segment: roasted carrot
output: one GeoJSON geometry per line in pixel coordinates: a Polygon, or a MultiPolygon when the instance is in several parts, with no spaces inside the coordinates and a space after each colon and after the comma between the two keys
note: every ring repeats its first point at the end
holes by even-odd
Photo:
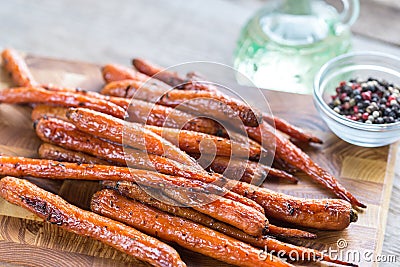
{"type": "Polygon", "coordinates": [[[146,153],[140,150],[125,148],[115,143],[111,143],[88,134],[78,131],[73,124],[53,118],[43,118],[35,123],[36,133],[41,140],[71,150],[79,151],[114,163],[114,164],[148,170],[152,170],[171,175],[176,175],[188,178],[197,179],[201,179],[205,182],[212,182],[216,180],[212,177],[204,177],[205,172],[196,170],[180,163],[161,156],[146,153]]]}
{"type": "MultiPolygon", "coordinates": [[[[139,71],[149,76],[153,76],[157,79],[162,80],[169,84],[177,89],[192,90],[209,90],[214,91],[218,90],[217,87],[213,86],[212,83],[206,81],[205,77],[200,77],[196,73],[192,72],[187,74],[187,79],[182,78],[176,73],[170,72],[163,69],[142,59],[134,59],[133,64],[139,71]]],[[[273,125],[279,130],[287,134],[291,137],[299,141],[304,142],[322,143],[322,140],[310,134],[280,118],[271,116],[267,114],[263,114],[263,119],[272,125],[273,125]]]]}
{"type": "MultiPolygon", "coordinates": [[[[155,199],[143,190],[143,188],[134,183],[126,181],[103,181],[102,185],[107,188],[111,188],[116,190],[125,196],[136,200],[166,212],[188,219],[206,226],[243,241],[258,247],[264,248],[263,238],[259,238],[248,235],[236,228],[222,222],[218,221],[211,217],[195,210],[189,207],[183,207],[176,203],[170,197],[166,200],[162,201],[162,199],[155,199]]],[[[269,224],[268,229],[268,235],[286,238],[316,238],[315,234],[297,229],[285,228],[269,224]]]]}
{"type": "Polygon", "coordinates": [[[235,142],[229,139],[224,138],[197,132],[163,127],[151,126],[146,126],[147,129],[159,135],[177,146],[182,150],[188,153],[210,153],[219,156],[224,156],[238,158],[249,158],[255,160],[259,159],[263,150],[259,144],[254,144],[250,145],[249,143],[245,144],[235,142]]]}
{"type": "Polygon", "coordinates": [[[178,74],[164,69],[148,62],[142,59],[136,58],[132,60],[132,62],[133,66],[140,72],[148,76],[152,77],[161,81],[173,87],[178,86],[184,83],[185,83],[185,79],[181,78],[178,74]]]}
{"type": "Polygon", "coordinates": [[[89,155],[81,152],[72,151],[64,148],[47,143],[43,143],[38,150],[38,154],[40,158],[45,159],[59,161],[73,162],[76,163],[94,164],[109,165],[109,162],[89,155]]]}
{"type": "Polygon", "coordinates": [[[265,210],[266,215],[271,218],[291,223],[296,225],[318,229],[327,230],[343,230],[352,222],[357,221],[357,212],[351,208],[351,204],[346,201],[339,199],[308,199],[292,197],[263,188],[258,187],[245,183],[235,183],[231,189],[232,191],[245,196],[259,203],[265,210]]]}
{"type": "MultiPolygon", "coordinates": [[[[220,232],[256,247],[271,251],[271,250],[284,252],[286,256],[293,255],[294,251],[300,256],[295,260],[316,261],[322,260],[344,265],[353,266],[352,264],[336,260],[329,257],[316,250],[297,246],[282,242],[268,236],[262,237],[254,237],[249,235],[238,229],[224,223],[216,220],[189,207],[181,207],[177,205],[168,204],[164,201],[157,200],[149,195],[140,187],[133,183],[122,181],[118,182],[112,181],[104,181],[103,184],[106,188],[112,188],[116,190],[121,194],[127,197],[135,200],[173,215],[190,220],[220,232]]],[[[316,235],[300,230],[277,227],[273,225],[269,224],[269,235],[276,235],[284,237],[309,238],[316,238],[316,235]]]]}
{"type": "MultiPolygon", "coordinates": [[[[52,85],[43,85],[46,90],[62,92],[72,92],[82,94],[91,97],[109,101],[119,106],[128,112],[128,116],[125,120],[129,121],[163,127],[179,128],[180,129],[189,130],[222,136],[226,134],[224,128],[219,124],[211,119],[203,118],[199,118],[191,114],[179,110],[164,106],[155,104],[140,100],[106,96],[95,92],[87,91],[77,88],[69,88],[59,87],[52,85]]],[[[32,116],[33,116],[37,119],[44,114],[54,112],[53,116],[61,118],[62,112],[62,107],[39,107],[32,116]]]]}
{"type": "Polygon", "coordinates": [[[36,105],[33,109],[31,115],[31,117],[32,121],[36,121],[44,117],[51,117],[66,121],[68,121],[68,117],[67,119],[66,114],[68,108],[58,106],[40,105],[36,105]]]}
{"type": "Polygon", "coordinates": [[[122,222],[139,229],[149,234],[178,244],[183,247],[216,259],[239,266],[291,266],[291,264],[285,262],[269,254],[265,261],[259,258],[260,251],[254,247],[194,222],[178,217],[172,215],[148,206],[136,201],[127,199],[114,191],[105,189],[96,193],[93,197],[91,203],[91,209],[95,212],[122,222]]]}
{"type": "Polygon", "coordinates": [[[307,133],[303,130],[278,117],[269,115],[264,113],[263,116],[263,120],[270,124],[270,125],[274,126],[280,131],[301,142],[304,142],[309,143],[309,142],[322,144],[323,142],[322,140],[315,136],[309,133],[307,133]]]}
{"type": "MultiPolygon", "coordinates": [[[[239,177],[241,181],[257,185],[259,185],[264,181],[267,176],[271,176],[294,183],[298,183],[298,179],[290,174],[283,171],[256,162],[239,159],[233,159],[228,157],[220,156],[215,156],[208,166],[203,166],[210,171],[222,174],[226,177],[237,181],[239,177]]],[[[192,154],[193,157],[201,160],[200,154],[192,154]]]]}
{"type": "Polygon", "coordinates": [[[25,61],[18,53],[18,52],[12,49],[5,49],[2,53],[2,57],[5,70],[9,73],[12,79],[16,86],[22,86],[22,87],[26,86],[33,87],[38,85],[25,62],[25,61]]]}
{"type": "MultiPolygon", "coordinates": [[[[137,144],[146,143],[147,147],[152,141],[149,137],[145,136],[145,132],[150,131],[177,146],[182,150],[189,153],[215,153],[216,155],[229,156],[244,158],[258,159],[263,151],[259,144],[247,147],[246,144],[240,144],[224,138],[197,132],[152,126],[147,125],[143,127],[135,123],[131,123],[120,120],[101,113],[86,109],[70,109],[67,113],[68,118],[79,130],[119,143],[135,142],[137,149],[144,149],[137,144]],[[128,131],[131,138],[136,138],[131,141],[127,139],[128,131]],[[144,141],[137,141],[138,138],[146,140],[144,141]]],[[[159,152],[152,150],[150,153],[161,155],[159,152]]],[[[177,158],[169,157],[177,161],[177,158]]],[[[162,151],[162,146],[159,151],[162,151]]],[[[155,147],[155,145],[150,146],[155,147]]]]}
{"type": "Polygon", "coordinates": [[[350,202],[352,205],[364,208],[367,206],[360,202],[348,191],[329,173],[318,165],[306,154],[300,149],[279,134],[275,134],[269,125],[264,123],[257,127],[247,127],[247,131],[250,137],[264,145],[268,148],[271,140],[276,139],[276,152],[277,156],[292,165],[306,173],[316,182],[320,184],[329,190],[337,196],[350,202]]]}
{"type": "Polygon", "coordinates": [[[103,113],[96,112],[88,109],[70,109],[67,113],[67,118],[80,130],[99,137],[122,144],[123,143],[137,149],[145,151],[149,153],[166,157],[187,165],[202,171],[204,170],[189,156],[174,145],[158,135],[147,129],[141,125],[142,124],[126,122],[103,113]]]}
{"type": "Polygon", "coordinates": [[[87,96],[80,94],[68,92],[55,92],[46,90],[39,87],[32,88],[28,87],[21,87],[17,88],[5,89],[0,92],[0,103],[20,104],[35,103],[40,103],[44,104],[57,105],[65,107],[84,107],[99,111],[120,118],[124,118],[125,114],[125,110],[118,106],[108,101],[87,96]]]}
{"type": "Polygon", "coordinates": [[[173,248],[158,240],[123,224],[88,211],[80,209],[68,203],[60,197],[44,190],[33,184],[25,180],[10,177],[6,177],[0,180],[0,196],[12,203],[22,207],[37,215],[37,216],[70,232],[89,237],[100,241],[134,257],[139,260],[146,262],[154,266],[169,267],[186,266],[178,254],[173,248]]]}
{"type": "Polygon", "coordinates": [[[10,157],[0,156],[0,175],[8,175],[20,177],[24,177],[28,176],[51,179],[72,179],[93,180],[97,181],[104,180],[112,180],[117,181],[121,180],[132,181],[149,186],[173,192],[175,197],[179,198],[179,201],[191,201],[190,203],[195,209],[232,225],[252,235],[257,236],[262,235],[266,230],[268,226],[268,222],[264,215],[256,210],[241,203],[225,198],[216,196],[215,194],[223,194],[224,190],[216,186],[184,178],[165,175],[154,172],[123,167],[89,164],[80,164],[47,160],[16,157],[10,157]]]}
{"type": "Polygon", "coordinates": [[[121,65],[115,64],[108,64],[102,67],[102,76],[106,83],[113,82],[111,81],[116,81],[128,79],[135,79],[145,81],[149,79],[150,77],[134,70],[134,69],[126,67],[121,65]]]}
{"type": "MultiPolygon", "coordinates": [[[[36,132],[40,139],[46,142],[60,146],[67,149],[78,151],[112,162],[118,165],[124,166],[128,165],[129,167],[155,171],[170,175],[184,177],[190,179],[196,179],[208,183],[215,182],[215,178],[207,174],[204,170],[201,172],[172,160],[159,156],[145,153],[137,150],[124,148],[114,143],[110,143],[90,135],[85,134],[76,130],[75,126],[67,122],[51,118],[39,120],[36,124],[36,132]]],[[[241,203],[263,213],[263,209],[260,205],[249,199],[224,189],[223,193],[224,197],[241,203]]]]}
{"type": "MultiPolygon", "coordinates": [[[[287,221],[294,224],[307,226],[316,228],[331,229],[338,225],[344,227],[355,218],[349,219],[351,210],[347,210],[346,202],[339,202],[336,200],[314,200],[313,204],[310,208],[308,205],[301,206],[304,201],[303,199],[296,199],[286,195],[278,194],[263,188],[255,187],[249,187],[238,181],[235,185],[230,185],[231,189],[238,194],[252,199],[262,205],[266,211],[271,210],[271,213],[277,213],[278,219],[287,221]],[[301,207],[293,216],[291,209],[287,210],[288,204],[301,207]],[[311,214],[307,211],[311,208],[316,211],[311,214]],[[311,221],[316,221],[315,225],[310,225],[311,221]],[[325,218],[326,222],[322,222],[320,217],[325,218]],[[279,215],[282,211],[286,212],[279,215]]],[[[36,127],[38,135],[43,141],[48,142],[64,147],[68,149],[77,150],[108,160],[116,161],[121,164],[125,164],[125,156],[123,148],[107,142],[85,135],[79,135],[74,126],[65,122],[50,118],[40,120],[36,127]]],[[[159,171],[164,173],[183,176],[189,179],[198,179],[207,183],[216,181],[219,177],[200,174],[189,168],[181,167],[177,163],[162,157],[146,159],[146,155],[136,154],[132,150],[126,154],[130,163],[135,167],[159,171]]],[[[243,203],[244,201],[232,195],[231,199],[235,200],[259,210],[253,203],[243,203]]]]}
{"type": "Polygon", "coordinates": [[[102,91],[103,94],[123,97],[130,97],[180,109],[181,110],[198,115],[210,117],[222,122],[235,120],[242,121],[244,125],[253,127],[258,125],[262,120],[262,114],[258,111],[252,108],[240,101],[229,97],[217,91],[179,90],[168,90],[155,86],[149,86],[145,83],[140,81],[131,80],[129,81],[120,81],[107,84],[102,91]]]}

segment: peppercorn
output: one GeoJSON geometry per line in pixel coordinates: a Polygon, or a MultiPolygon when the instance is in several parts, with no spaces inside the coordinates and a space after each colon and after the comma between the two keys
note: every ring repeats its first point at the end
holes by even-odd
{"type": "Polygon", "coordinates": [[[372,123],[376,124],[391,123],[400,121],[400,88],[384,80],[380,80],[370,77],[366,80],[356,79],[352,79],[348,82],[342,81],[336,89],[336,94],[331,96],[331,102],[327,105],[337,113],[351,120],[362,122],[370,124],[372,123]]]}
{"type": "Polygon", "coordinates": [[[386,116],[390,116],[388,115],[393,111],[389,108],[386,108],[384,111],[384,115],[386,116]]]}
{"type": "Polygon", "coordinates": [[[380,116],[380,112],[378,111],[373,111],[372,115],[374,118],[378,118],[380,116]]]}
{"type": "Polygon", "coordinates": [[[362,100],[362,96],[360,94],[356,94],[354,98],[355,102],[358,103],[362,100]]]}

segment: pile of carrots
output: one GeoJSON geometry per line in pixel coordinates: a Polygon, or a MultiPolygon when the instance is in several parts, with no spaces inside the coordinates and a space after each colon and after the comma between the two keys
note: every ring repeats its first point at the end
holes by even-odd
{"type": "Polygon", "coordinates": [[[104,66],[101,71],[106,84],[100,93],[74,88],[66,88],[61,85],[41,84],[36,81],[22,58],[13,49],[5,49],[2,54],[5,69],[9,72],[16,87],[0,90],[0,103],[32,105],[32,121],[37,135],[43,142],[38,151],[39,159],[16,157],[0,156],[0,176],[7,176],[0,180],[0,197],[21,206],[68,231],[94,238],[153,266],[185,266],[176,250],[158,239],[174,242],[183,247],[224,262],[239,266],[293,266],[284,258],[296,251],[299,261],[324,261],[353,266],[354,264],[333,259],[316,250],[298,246],[282,241],[281,238],[316,238],[315,234],[302,230],[271,224],[268,219],[290,225],[322,230],[343,230],[358,219],[354,208],[366,208],[330,174],[319,166],[280,132],[302,142],[322,143],[320,139],[309,134],[281,119],[264,114],[219,91],[217,86],[205,82],[194,72],[184,76],[165,70],[141,59],[133,59],[133,68],[112,64],[104,66]],[[101,182],[103,189],[92,196],[91,211],[83,210],[68,203],[60,197],[44,190],[23,178],[36,177],[44,179],[58,179],[93,180],[101,182]],[[298,181],[289,171],[294,168],[304,172],[316,182],[335,194],[340,199],[306,199],[293,197],[258,186],[267,175],[294,183],[298,181]],[[245,136],[239,131],[232,136],[220,121],[240,120],[245,136]],[[209,148],[216,154],[208,165],[203,167],[198,162],[209,148]],[[263,249],[284,252],[280,258],[270,253],[267,257],[259,257],[263,249]],[[274,167],[262,164],[262,160],[275,152],[274,167]]]}

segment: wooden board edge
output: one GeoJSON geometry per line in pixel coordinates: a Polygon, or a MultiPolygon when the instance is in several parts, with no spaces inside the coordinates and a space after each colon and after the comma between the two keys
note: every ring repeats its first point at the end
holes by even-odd
{"type": "MultiPolygon", "coordinates": [[[[378,230],[378,238],[376,248],[376,255],[382,254],[383,245],[385,236],[387,220],[393,185],[395,175],[396,165],[397,152],[400,145],[400,140],[390,146],[388,158],[387,163],[387,171],[385,175],[384,182],[384,187],[382,196],[383,198],[380,212],[379,216],[380,226],[381,226],[378,230]]],[[[376,262],[373,266],[377,266],[376,262]]]]}

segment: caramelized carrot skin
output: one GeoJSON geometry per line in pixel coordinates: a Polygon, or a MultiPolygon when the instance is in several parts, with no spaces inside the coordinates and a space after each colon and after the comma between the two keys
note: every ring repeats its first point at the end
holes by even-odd
{"type": "Polygon", "coordinates": [[[171,107],[177,107],[181,110],[195,114],[199,114],[223,121],[240,119],[245,126],[256,127],[262,122],[262,113],[252,108],[240,101],[229,97],[217,91],[195,90],[170,90],[154,86],[149,86],[143,82],[134,80],[128,81],[125,80],[108,84],[102,89],[102,93],[108,95],[140,99],[171,107]]]}
{"type": "Polygon", "coordinates": [[[366,205],[357,200],[355,196],[354,196],[348,191],[329,173],[318,165],[305,153],[301,149],[297,147],[288,140],[282,137],[281,135],[273,133],[270,126],[264,123],[257,127],[247,127],[246,129],[250,137],[260,143],[268,147],[269,141],[274,139],[276,142],[276,153],[277,157],[282,159],[286,162],[301,170],[307,174],[316,182],[320,184],[329,190],[337,196],[349,202],[354,206],[357,206],[362,208],[366,208],[366,205]]]}
{"type": "MultiPolygon", "coordinates": [[[[233,159],[229,157],[219,156],[215,156],[213,160],[208,168],[210,172],[211,171],[222,174],[226,177],[230,179],[237,180],[239,176],[241,181],[257,185],[261,184],[265,179],[268,175],[282,179],[294,183],[298,182],[297,178],[283,171],[263,165],[259,163],[251,161],[233,159]]],[[[201,156],[198,154],[192,154],[194,158],[198,159],[201,156]]]]}
{"type": "Polygon", "coordinates": [[[240,158],[249,158],[255,160],[259,159],[263,150],[259,144],[248,144],[249,146],[224,138],[197,132],[170,128],[164,128],[152,126],[146,126],[147,129],[155,133],[176,145],[182,150],[190,154],[196,153],[198,154],[203,153],[207,154],[208,153],[215,154],[218,156],[222,156],[240,158]]]}
{"type": "MultiPolygon", "coordinates": [[[[108,96],[94,92],[82,90],[78,88],[65,88],[52,85],[44,85],[44,89],[57,92],[66,92],[75,93],[107,101],[119,106],[128,112],[129,116],[128,121],[163,127],[180,128],[178,129],[190,130],[215,135],[221,135],[225,134],[224,128],[218,123],[210,119],[204,118],[198,118],[193,115],[176,109],[143,101],[142,100],[108,96]]],[[[48,107],[46,111],[58,117],[65,119],[60,116],[65,114],[61,114],[62,107],[48,107]]],[[[40,114],[46,112],[45,106],[40,105],[38,110],[34,110],[33,116],[37,120],[40,114]]]]}
{"type": "Polygon", "coordinates": [[[89,155],[84,153],[70,150],[57,146],[47,143],[43,143],[38,150],[38,154],[40,158],[58,161],[62,161],[78,163],[92,164],[109,165],[110,163],[106,161],[89,155]]]}
{"type": "Polygon", "coordinates": [[[186,266],[176,251],[171,247],[151,237],[123,224],[93,213],[78,208],[68,203],[60,197],[48,192],[25,180],[9,177],[0,180],[0,196],[12,203],[20,206],[32,212],[41,218],[66,230],[81,235],[91,237],[150,264],[154,266],[167,267],[186,266]]]}
{"type": "Polygon", "coordinates": [[[108,101],[87,96],[80,94],[68,92],[54,92],[39,88],[23,87],[18,88],[5,89],[0,92],[0,103],[20,104],[35,103],[40,103],[68,107],[84,107],[117,117],[118,118],[124,118],[125,114],[125,110],[118,106],[108,101]]]}
{"type": "Polygon", "coordinates": [[[293,197],[279,193],[274,192],[265,188],[258,187],[244,183],[236,183],[231,190],[239,194],[244,195],[260,204],[265,210],[266,216],[301,226],[324,230],[342,230],[349,226],[349,224],[355,220],[354,216],[354,212],[351,207],[351,204],[343,200],[337,199],[305,199],[293,197]]]}
{"type": "Polygon", "coordinates": [[[32,121],[36,121],[44,117],[51,117],[66,121],[68,121],[68,118],[66,117],[66,113],[68,109],[69,108],[55,106],[43,105],[38,105],[34,107],[32,111],[31,116],[32,121]]]}
{"type": "Polygon", "coordinates": [[[307,133],[303,130],[276,116],[272,117],[266,114],[263,115],[263,120],[274,126],[280,131],[301,142],[310,143],[310,142],[315,143],[322,144],[323,142],[322,140],[315,136],[311,134],[307,133]]]}
{"type": "Polygon", "coordinates": [[[81,109],[70,109],[67,113],[67,117],[79,130],[117,143],[126,145],[140,150],[147,151],[148,153],[166,157],[187,165],[201,172],[207,173],[193,159],[174,145],[167,141],[163,138],[137,123],[130,123],[99,112],[87,109],[81,109]]]}
{"type": "Polygon", "coordinates": [[[12,49],[5,49],[2,53],[2,57],[4,66],[7,72],[11,75],[12,79],[16,86],[22,86],[22,87],[26,86],[30,87],[34,86],[38,86],[38,84],[33,77],[23,58],[16,51],[12,49]]]}
{"type": "Polygon", "coordinates": [[[260,251],[242,242],[188,220],[174,216],[145,205],[133,200],[128,199],[111,190],[103,190],[96,193],[93,197],[91,204],[92,210],[103,215],[125,223],[141,230],[151,235],[170,241],[174,242],[188,249],[195,251],[222,261],[240,266],[292,266],[274,257],[267,257],[267,260],[263,261],[259,258],[260,251]]]}
{"type": "MultiPolygon", "coordinates": [[[[189,207],[181,207],[177,205],[171,205],[156,199],[147,194],[141,187],[133,183],[125,181],[103,181],[102,185],[107,188],[111,188],[116,190],[123,195],[129,198],[131,198],[158,209],[180,217],[185,218],[203,225],[250,244],[257,247],[264,248],[266,244],[264,241],[267,237],[256,237],[249,235],[230,225],[216,220],[213,218],[189,207]]],[[[316,238],[316,235],[302,230],[278,227],[269,223],[268,234],[269,235],[287,238],[316,238]]]]}

